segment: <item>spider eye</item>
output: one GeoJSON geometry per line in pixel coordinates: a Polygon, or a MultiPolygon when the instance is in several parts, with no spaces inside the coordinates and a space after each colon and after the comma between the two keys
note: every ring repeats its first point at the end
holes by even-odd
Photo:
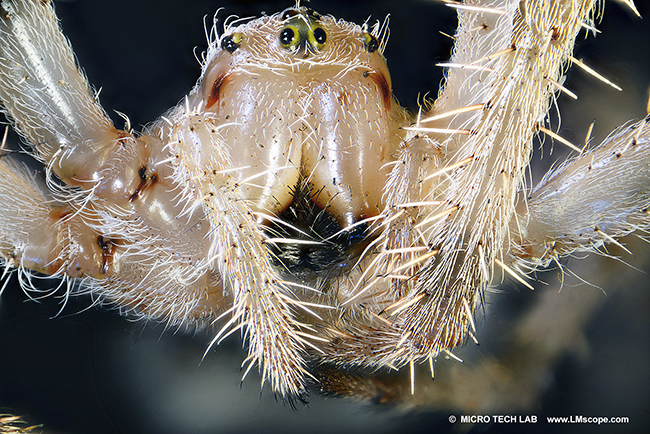
{"type": "Polygon", "coordinates": [[[280,43],[284,48],[291,49],[295,49],[299,44],[299,36],[298,32],[291,27],[286,27],[280,32],[279,39],[280,43]]]}
{"type": "Polygon", "coordinates": [[[320,27],[315,27],[312,34],[314,44],[318,49],[322,48],[325,43],[327,39],[327,36],[325,30],[320,27]]]}
{"type": "Polygon", "coordinates": [[[310,8],[308,8],[307,10],[306,8],[305,14],[314,20],[318,20],[322,17],[321,16],[319,13],[314,10],[310,8]]]}
{"type": "Polygon", "coordinates": [[[304,50],[312,53],[323,48],[327,40],[327,32],[320,26],[316,17],[321,17],[317,13],[312,10],[306,10],[301,12],[294,16],[291,14],[297,11],[292,9],[284,13],[282,17],[287,16],[288,20],[278,35],[279,42],[283,48],[293,51],[295,54],[304,50]]]}
{"type": "Polygon", "coordinates": [[[364,44],[366,50],[370,53],[372,53],[376,51],[379,47],[379,42],[375,36],[370,34],[370,33],[365,32],[367,33],[363,33],[362,37],[364,44]]]}
{"type": "Polygon", "coordinates": [[[299,12],[294,8],[289,8],[282,12],[281,19],[284,20],[295,16],[299,14],[299,12]]]}
{"type": "Polygon", "coordinates": [[[242,35],[239,33],[232,33],[234,34],[224,36],[221,41],[220,46],[223,50],[230,52],[228,53],[232,53],[240,47],[242,40],[242,35]]]}

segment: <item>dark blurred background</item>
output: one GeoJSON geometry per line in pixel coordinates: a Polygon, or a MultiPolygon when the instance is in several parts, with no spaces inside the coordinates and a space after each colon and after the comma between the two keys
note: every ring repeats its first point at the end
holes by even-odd
{"type": "MultiPolygon", "coordinates": [[[[587,281],[601,286],[605,293],[572,279],[559,291],[556,271],[539,275],[549,285],[539,285],[534,293],[507,282],[488,295],[484,314],[478,318],[480,347],[470,344],[457,353],[468,360],[498,352],[504,344],[501,338],[545,295],[553,293],[560,299],[582,291],[603,298],[586,325],[583,345],[564,357],[548,372],[547,385],[535,409],[524,413],[538,415],[537,425],[461,425],[448,423],[449,414],[461,415],[461,410],[434,408],[405,409],[401,406],[379,406],[313,396],[310,405],[296,410],[277,402],[267,386],[260,396],[258,376],[252,372],[241,387],[239,366],[245,355],[236,336],[202,358],[209,336],[204,332],[189,333],[165,329],[164,325],[128,321],[113,311],[92,307],[90,298],[70,299],[62,310],[60,296],[31,301],[12,280],[0,298],[0,407],[28,416],[30,423],[44,423],[44,433],[195,433],[468,432],[543,432],[551,427],[541,420],[545,415],[628,416],[631,424],[612,426],[553,425],[553,432],[635,432],[650,425],[649,324],[650,314],[649,249],[633,239],[635,256],[622,258],[634,264],[638,270],[611,259],[570,260],[568,266],[587,281]]],[[[112,111],[127,113],[136,130],[178,102],[195,84],[201,69],[193,54],[205,50],[204,20],[210,25],[215,10],[223,5],[222,18],[234,14],[244,17],[276,12],[294,4],[290,1],[156,0],[72,1],[57,1],[55,7],[78,58],[94,87],[101,90],[100,100],[119,127],[124,121],[112,111]]],[[[561,96],[562,135],[581,144],[591,121],[597,120],[593,134],[598,142],[620,123],[644,117],[650,82],[650,26],[613,2],[607,2],[599,36],[581,41],[576,55],[624,88],[620,93],[576,70],[569,71],[566,85],[580,96],[577,102],[561,96]]],[[[443,72],[434,64],[448,59],[452,42],[438,31],[453,35],[456,15],[438,1],[321,1],[309,2],[310,8],[355,22],[382,20],[391,14],[391,37],[385,53],[392,75],[395,93],[402,104],[414,110],[419,96],[436,96],[443,72]]],[[[535,156],[535,179],[565,151],[561,145],[550,146],[535,156]]],[[[444,365],[457,362],[440,359],[436,368],[444,376],[444,365]]],[[[648,5],[638,4],[642,15],[650,15],[648,5]]],[[[43,282],[55,288],[57,282],[43,282]]]]}

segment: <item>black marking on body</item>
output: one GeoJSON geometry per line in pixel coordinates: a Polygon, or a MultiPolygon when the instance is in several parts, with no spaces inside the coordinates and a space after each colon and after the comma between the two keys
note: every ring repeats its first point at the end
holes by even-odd
{"type": "Polygon", "coordinates": [[[140,183],[134,192],[129,199],[132,202],[140,198],[144,191],[150,188],[158,182],[158,176],[154,173],[150,175],[147,175],[147,166],[142,166],[139,171],[140,183]]]}
{"type": "Polygon", "coordinates": [[[111,239],[107,239],[100,235],[97,239],[97,242],[101,249],[102,253],[100,272],[102,274],[106,274],[108,271],[113,261],[113,257],[117,246],[111,239]]]}
{"type": "Polygon", "coordinates": [[[269,249],[274,261],[274,265],[282,274],[304,280],[310,280],[320,277],[341,275],[352,266],[370,239],[367,235],[367,225],[356,225],[348,231],[343,231],[339,221],[327,211],[314,203],[321,191],[312,192],[307,187],[296,187],[292,204],[277,217],[288,225],[271,222],[266,223],[266,232],[272,238],[284,238],[302,241],[317,241],[319,244],[291,243],[270,244],[269,249]],[[299,230],[290,229],[289,225],[299,230]]]}
{"type": "Polygon", "coordinates": [[[217,77],[213,83],[211,91],[206,104],[206,109],[210,109],[212,107],[220,100],[221,96],[221,90],[224,84],[228,78],[230,74],[222,73],[217,77]]]}

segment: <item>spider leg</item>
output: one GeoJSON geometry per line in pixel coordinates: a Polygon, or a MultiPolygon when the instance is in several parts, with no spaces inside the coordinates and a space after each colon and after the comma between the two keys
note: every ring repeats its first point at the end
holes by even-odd
{"type": "MultiPolygon", "coordinates": [[[[589,20],[593,2],[557,2],[524,6],[520,2],[500,1],[487,7],[459,6],[459,26],[455,39],[458,48],[450,63],[445,88],[431,110],[409,128],[412,134],[406,139],[400,161],[394,167],[388,184],[405,186],[387,202],[385,239],[395,239],[398,232],[408,241],[399,248],[416,247],[428,249],[401,258],[395,266],[374,269],[363,275],[375,278],[375,306],[384,306],[380,310],[350,314],[351,320],[345,326],[331,331],[326,361],[372,367],[387,366],[399,367],[416,360],[424,360],[464,342],[473,323],[472,312],[480,302],[482,292],[492,280],[494,264],[503,264],[510,247],[510,226],[519,192],[524,186],[524,176],[538,124],[548,110],[558,80],[573,49],[574,40],[583,23],[589,20]],[[408,164],[408,153],[417,150],[419,146],[406,146],[410,142],[442,150],[440,163],[429,165],[426,173],[419,172],[421,166],[408,164]],[[414,195],[423,183],[433,184],[418,197],[414,195]],[[413,204],[413,208],[405,221],[404,211],[413,204]],[[410,271],[399,277],[402,265],[410,271]],[[403,279],[400,284],[390,283],[395,277],[403,279]],[[368,320],[373,314],[383,319],[368,320]]],[[[355,285],[357,293],[368,297],[367,284],[355,285]]]]}
{"type": "MultiPolygon", "coordinates": [[[[267,237],[263,232],[252,209],[232,172],[233,164],[210,119],[194,112],[181,114],[173,123],[170,143],[171,153],[176,156],[176,180],[179,185],[186,185],[187,194],[201,198],[204,204],[213,229],[210,235],[212,245],[209,257],[213,258],[233,295],[232,321],[228,322],[228,327],[243,327],[243,334],[248,338],[249,356],[244,363],[248,365],[245,375],[257,362],[262,372],[262,384],[269,379],[275,392],[288,399],[305,397],[303,357],[305,342],[304,333],[300,334],[301,327],[292,311],[294,305],[300,305],[272,266],[265,242],[267,237]],[[192,152],[199,145],[202,151],[198,153],[192,152]]],[[[214,340],[229,331],[223,329],[214,340]]]]}
{"type": "Polygon", "coordinates": [[[513,260],[518,260],[521,267],[528,270],[547,266],[553,261],[576,252],[592,252],[603,253],[599,249],[603,244],[610,243],[618,244],[617,239],[637,230],[646,230],[650,224],[650,187],[648,180],[650,173],[648,164],[650,145],[650,118],[616,130],[600,145],[564,162],[551,172],[533,189],[527,202],[522,202],[518,208],[519,220],[528,223],[522,228],[512,228],[517,234],[513,239],[517,242],[512,251],[513,260]]]}
{"type": "Polygon", "coordinates": [[[101,156],[119,135],[110,120],[90,92],[85,78],[77,67],[71,47],[59,27],[51,2],[3,0],[0,4],[2,19],[0,23],[0,97],[7,112],[14,120],[23,135],[34,148],[35,154],[41,161],[49,162],[61,179],[84,178],[82,169],[94,168],[101,156]]]}
{"type": "Polygon", "coordinates": [[[212,321],[212,311],[219,311],[229,298],[222,293],[221,278],[205,259],[210,248],[206,235],[209,231],[202,212],[186,212],[196,205],[170,182],[173,170],[161,138],[149,134],[136,138],[131,132],[117,130],[91,93],[85,78],[76,65],[71,48],[59,27],[51,2],[4,0],[0,4],[0,98],[5,110],[29,145],[35,158],[46,165],[46,180],[39,182],[25,169],[4,157],[0,163],[4,192],[10,199],[2,207],[3,219],[0,231],[4,242],[3,253],[9,264],[48,274],[85,278],[85,288],[100,299],[118,303],[123,310],[177,324],[212,321]],[[34,231],[17,230],[21,222],[34,231]]]}

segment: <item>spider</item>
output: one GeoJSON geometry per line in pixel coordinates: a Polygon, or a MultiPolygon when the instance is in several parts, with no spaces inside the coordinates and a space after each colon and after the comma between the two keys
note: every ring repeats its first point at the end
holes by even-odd
{"type": "MultiPolygon", "coordinates": [[[[272,262],[270,268],[274,270],[284,268],[289,270],[292,276],[297,276],[296,281],[289,283],[302,285],[307,281],[309,288],[287,287],[282,290],[287,292],[279,292],[286,296],[289,294],[300,294],[299,297],[303,302],[311,302],[317,305],[312,309],[309,304],[304,304],[302,311],[291,310],[292,314],[300,316],[301,320],[304,316],[304,321],[312,322],[312,327],[324,327],[324,330],[328,329],[318,320],[313,319],[316,316],[321,317],[325,316],[330,309],[323,304],[331,306],[339,304],[343,306],[342,312],[339,312],[331,318],[342,319],[349,319],[344,317],[346,314],[351,316],[353,321],[357,315],[362,317],[359,323],[359,327],[363,324],[375,324],[371,322],[374,321],[381,325],[386,320],[393,323],[398,322],[395,318],[410,311],[409,315],[414,315],[418,312],[427,312],[427,310],[421,308],[418,304],[432,294],[426,294],[422,296],[423,293],[417,294],[408,298],[404,299],[397,297],[389,303],[385,300],[368,298],[370,300],[364,300],[364,303],[358,303],[360,311],[358,312],[351,309],[349,312],[345,312],[345,304],[348,300],[345,298],[333,302],[327,298],[332,296],[333,290],[327,287],[332,283],[320,282],[323,280],[335,281],[339,291],[345,291],[346,279],[353,281],[353,286],[349,289],[351,293],[366,295],[378,289],[372,287],[367,290],[362,286],[357,288],[354,284],[364,281],[362,278],[353,276],[355,272],[362,273],[360,270],[371,268],[369,258],[373,257],[369,252],[373,252],[374,247],[372,243],[380,243],[376,240],[382,240],[381,235],[377,235],[377,227],[382,227],[376,221],[394,219],[393,221],[398,220],[406,214],[410,218],[414,219],[416,223],[407,223],[404,225],[416,226],[419,224],[417,219],[423,219],[418,215],[412,218],[410,208],[423,207],[427,206],[432,207],[442,207],[440,212],[447,212],[450,216],[454,213],[461,210],[461,206],[457,209],[453,209],[455,205],[437,203],[438,201],[427,198],[421,199],[419,205],[405,206],[405,204],[415,204],[415,200],[408,201],[402,200],[395,208],[399,209],[396,214],[388,217],[380,213],[372,216],[372,211],[368,208],[363,209],[362,216],[353,215],[344,211],[335,211],[339,208],[345,207],[346,203],[354,197],[358,197],[360,194],[354,194],[344,201],[337,204],[336,198],[342,196],[344,191],[337,191],[325,200],[322,199],[323,191],[328,192],[320,189],[325,182],[314,182],[321,187],[314,187],[310,180],[300,179],[299,181],[293,182],[284,182],[283,185],[288,188],[284,190],[289,192],[291,197],[294,202],[303,202],[294,207],[286,207],[281,203],[282,199],[278,198],[279,194],[267,195],[266,201],[257,209],[253,209],[257,219],[262,219],[261,223],[255,220],[256,224],[263,225],[262,236],[273,241],[273,243],[269,243],[270,247],[265,247],[272,262]],[[291,259],[295,256],[294,251],[307,252],[306,257],[311,258],[315,256],[311,253],[315,250],[310,247],[305,248],[300,246],[303,241],[306,245],[319,241],[319,244],[325,244],[333,239],[337,242],[331,243],[337,247],[333,250],[339,249],[338,251],[330,252],[323,256],[316,255],[315,259],[308,261],[306,265],[300,261],[295,261],[291,259]],[[325,221],[319,220],[320,216],[325,215],[320,211],[324,209],[334,209],[334,219],[330,218],[332,216],[326,216],[325,221]],[[373,312],[369,313],[365,311],[367,303],[377,303],[377,305],[373,312]],[[329,233],[325,233],[331,226],[337,224],[336,229],[333,233],[334,238],[328,239],[329,233]],[[313,229],[315,233],[302,237],[298,236],[308,229],[313,229]],[[311,294],[317,291],[325,295],[325,299],[329,302],[324,303],[320,294],[312,297],[311,294]],[[283,243],[290,244],[291,248],[280,248],[276,246],[283,243]],[[366,264],[359,265],[355,262],[360,259],[367,260],[366,264]],[[286,216],[291,214],[299,216],[290,221],[286,216]],[[289,236],[284,232],[287,228],[293,232],[289,236]],[[343,271],[332,272],[329,268],[337,268],[343,271]],[[402,208],[407,209],[400,217],[394,217],[402,212],[402,208]],[[300,225],[304,220],[308,221],[304,228],[300,225]],[[373,315],[385,316],[383,319],[379,318],[375,319],[373,315]],[[292,243],[286,243],[288,239],[294,240],[300,239],[292,243]],[[274,219],[283,220],[278,224],[274,219]],[[323,227],[324,225],[325,229],[314,229],[323,227]],[[341,246],[343,246],[343,251],[340,251],[341,246]],[[291,225],[286,224],[289,220],[291,225]],[[310,313],[307,309],[314,311],[310,313]],[[312,211],[316,208],[317,212],[312,211]],[[336,222],[331,221],[336,219],[336,222]],[[356,240],[361,239],[361,241],[356,240]]],[[[53,192],[53,199],[66,202],[75,203],[74,201],[79,201],[78,209],[75,209],[75,213],[71,214],[66,214],[62,220],[69,219],[64,221],[73,221],[72,219],[77,217],[81,218],[83,223],[81,231],[83,232],[85,227],[89,227],[92,231],[96,231],[97,224],[96,217],[92,212],[93,206],[89,201],[88,197],[98,193],[99,188],[87,188],[82,185],[74,189],[68,187],[76,183],[78,179],[82,179],[82,184],[86,181],[84,177],[79,177],[75,172],[74,176],[70,176],[69,179],[56,179],[59,178],[64,178],[64,176],[57,175],[47,179],[50,181],[49,186],[53,192]],[[64,185],[59,181],[63,181],[66,185],[64,185]],[[83,214],[88,211],[87,215],[83,214]],[[74,215],[71,217],[67,216],[74,215]]],[[[103,275],[112,273],[110,269],[114,264],[110,263],[121,254],[119,249],[124,249],[124,241],[114,236],[100,236],[96,236],[96,245],[91,246],[99,251],[94,255],[100,259],[96,268],[98,273],[103,275]]],[[[140,198],[145,196],[148,191],[153,191],[167,179],[174,175],[169,173],[164,176],[157,173],[147,173],[148,168],[144,167],[144,174],[142,164],[131,168],[131,172],[139,177],[133,178],[138,181],[130,191],[131,195],[128,198],[131,204],[136,203],[140,198]]],[[[401,265],[408,263],[412,261],[401,258],[397,262],[402,264],[394,266],[390,271],[395,274],[391,278],[399,282],[399,284],[395,284],[395,292],[406,291],[404,294],[408,294],[410,282],[417,282],[424,269],[428,269],[433,265],[425,266],[421,271],[419,262],[415,264],[410,264],[406,269],[413,268],[412,275],[399,275],[399,271],[404,271],[399,269],[401,265]],[[403,284],[401,280],[406,280],[408,284],[403,284]],[[419,278],[412,278],[416,276],[419,278]]],[[[291,381],[284,384],[272,374],[273,369],[277,369],[290,367],[292,362],[289,356],[284,356],[290,359],[284,359],[277,365],[270,364],[266,365],[262,362],[263,377],[267,377],[273,382],[274,388],[282,394],[301,394],[300,388],[292,389],[291,381]],[[283,387],[287,388],[286,391],[283,387]]],[[[186,223],[192,230],[205,222],[208,217],[206,217],[205,208],[210,208],[210,206],[205,206],[201,205],[200,207],[194,207],[191,212],[186,212],[185,207],[179,208],[179,215],[186,217],[190,223],[186,223]],[[191,218],[199,219],[191,222],[191,218]]],[[[440,254],[431,242],[427,242],[408,252],[409,255],[415,252],[423,252],[415,257],[421,262],[434,264],[440,254]]],[[[305,41],[303,35],[297,38],[298,41],[294,47],[289,43],[287,44],[290,51],[297,51],[301,56],[306,56],[310,50],[318,51],[318,47],[315,45],[319,42],[314,33],[314,39],[316,42],[305,41]]],[[[470,317],[464,304],[469,304],[469,310],[472,312],[476,301],[471,297],[464,302],[461,300],[460,308],[456,310],[456,314],[460,316],[463,324],[460,328],[466,331],[470,325],[468,321],[470,317]]],[[[183,190],[181,195],[170,187],[163,192],[159,193],[160,197],[164,197],[166,192],[171,192],[167,198],[169,203],[175,203],[182,200],[187,196],[194,194],[194,190],[183,190]]],[[[122,301],[122,305],[125,310],[129,310],[135,308],[131,313],[138,313],[143,310],[142,306],[137,306],[148,302],[139,299],[131,300],[125,297],[122,301]]],[[[425,131],[416,131],[412,133],[398,132],[399,139],[394,139],[400,143],[405,143],[409,140],[417,140],[428,133],[425,131]],[[409,139],[407,134],[412,134],[409,139]],[[413,137],[418,137],[418,139],[413,139],[413,137]]],[[[436,151],[426,158],[430,161],[443,158],[441,149],[435,149],[437,145],[432,137],[434,133],[429,137],[421,139],[429,146],[436,151]]],[[[216,78],[208,81],[212,83],[212,88],[209,89],[209,95],[204,98],[206,105],[209,105],[212,97],[218,101],[220,99],[214,94],[221,90],[221,83],[217,84],[220,81],[216,78]]],[[[252,176],[266,176],[260,167],[254,167],[255,171],[247,174],[246,176],[242,175],[239,180],[247,181],[253,187],[241,187],[242,189],[249,188],[250,191],[258,188],[257,184],[250,182],[249,178],[252,176]]],[[[213,316],[216,317],[223,312],[229,314],[233,314],[224,307],[218,304],[207,316],[206,322],[211,322],[213,316]]],[[[175,320],[172,316],[164,318],[169,313],[165,311],[166,307],[157,306],[156,309],[162,309],[162,313],[157,313],[149,312],[147,315],[155,318],[157,314],[163,319],[173,324],[175,320]]],[[[225,40],[224,44],[223,36],[215,46],[226,47],[221,50],[228,51],[228,47],[237,45],[239,36],[235,36],[232,41],[225,40]]],[[[459,337],[455,335],[453,345],[446,344],[439,348],[428,348],[427,352],[436,354],[442,349],[455,346],[456,341],[462,341],[463,332],[459,337]]],[[[364,45],[366,52],[371,53],[375,52],[371,48],[374,42],[370,36],[362,36],[361,41],[364,45]]],[[[209,248],[201,254],[208,258],[208,261],[216,261],[222,253],[211,251],[209,248]]],[[[182,236],[181,239],[173,239],[172,230],[164,235],[172,237],[172,242],[182,244],[186,241],[183,237],[191,237],[191,232],[184,231],[182,236]]],[[[375,362],[380,364],[397,365],[407,363],[409,361],[396,359],[397,360],[388,360],[375,362]]],[[[342,359],[342,363],[334,357],[332,360],[325,358],[324,359],[335,365],[339,363],[350,364],[358,363],[353,360],[342,359]]],[[[313,342],[310,344],[304,344],[316,354],[320,354],[319,351],[324,351],[318,344],[313,342]]],[[[297,26],[298,31],[293,32],[299,34],[305,30],[299,27],[301,21],[297,20],[285,27],[292,29],[297,26]]],[[[304,21],[315,22],[322,20],[314,15],[308,15],[307,18],[300,18],[304,21]]],[[[391,161],[381,161],[382,165],[377,166],[377,173],[385,166],[400,160],[395,160],[391,161]]],[[[442,217],[438,217],[439,212],[432,211],[429,215],[441,219],[435,221],[447,221],[447,216],[442,217]]],[[[246,193],[245,197],[250,200],[251,197],[259,197],[260,193],[255,191],[246,193]]],[[[233,168],[222,167],[216,172],[221,172],[212,175],[221,175],[221,173],[225,173],[233,168]]],[[[139,252],[146,252],[147,248],[154,248],[150,246],[138,245],[139,252]]],[[[200,244],[197,240],[203,238],[210,239],[201,232],[201,236],[194,240],[193,245],[200,244]]],[[[154,234],[155,235],[147,234],[147,242],[153,238],[158,239],[160,235],[154,234]]],[[[290,377],[291,372],[289,370],[280,378],[285,379],[290,377]]],[[[377,85],[377,89],[381,90],[385,85],[380,82],[378,85],[375,79],[374,83],[377,85]]],[[[310,175],[314,174],[318,171],[310,167],[307,171],[310,175]]],[[[230,268],[236,261],[231,258],[227,260],[230,268]]],[[[329,320],[326,318],[323,324],[331,324],[336,322],[331,319],[329,320]]],[[[299,337],[294,337],[295,342],[308,342],[299,337]]],[[[70,275],[77,277],[74,273],[79,270],[68,269],[70,275]]],[[[213,192],[205,190],[201,196],[208,196],[213,192]]],[[[181,104],[178,110],[185,110],[188,105],[181,104]]],[[[368,285],[380,285],[371,281],[371,279],[367,279],[368,285]]],[[[384,100],[384,105],[387,105],[386,101],[385,92],[380,95],[384,100]]],[[[38,271],[49,271],[35,266],[31,266],[38,271]]],[[[382,212],[384,205],[382,202],[381,206],[374,207],[382,212]]],[[[180,258],[189,262],[197,259],[194,258],[180,258]]],[[[169,114],[166,118],[171,120],[172,124],[177,125],[169,114]]],[[[128,138],[120,137],[123,143],[128,143],[128,138]]],[[[201,320],[200,315],[196,315],[195,312],[189,312],[189,316],[195,315],[201,320]]],[[[305,330],[309,330],[308,324],[305,329],[298,329],[302,333],[306,333],[305,330]]],[[[291,21],[296,16],[288,16],[284,19],[291,21]]],[[[357,184],[345,181],[346,187],[357,184]]],[[[110,231],[119,232],[120,228],[115,228],[111,227],[110,231]]],[[[389,254],[406,255],[406,253],[398,252],[394,253],[392,252],[389,254]]],[[[411,121],[403,121],[403,125],[411,125],[411,121]]],[[[488,252],[482,252],[489,257],[494,255],[488,252]]],[[[228,296],[232,296],[235,291],[231,289],[228,296]]],[[[182,252],[175,252],[174,255],[182,256],[182,252]]],[[[142,261],[147,262],[137,257],[135,263],[142,261]]],[[[164,226],[164,222],[155,222],[160,226],[164,226]]],[[[275,170],[289,171],[284,167],[275,170]]],[[[377,43],[381,43],[381,39],[375,35],[377,39],[377,43]]],[[[487,247],[478,248],[479,253],[483,249],[487,249],[487,247]]],[[[237,46],[234,50],[235,53],[241,48],[237,46]]],[[[118,281],[116,285],[121,287],[122,282],[118,281]]],[[[201,265],[190,264],[201,269],[201,265]]],[[[488,274],[492,273],[491,265],[489,270],[487,270],[488,274]]],[[[137,221],[135,225],[135,231],[138,231],[137,221]]],[[[143,279],[145,277],[140,275],[137,280],[143,279]]],[[[397,153],[397,147],[392,152],[392,154],[397,153]]],[[[244,226],[240,226],[241,230],[247,229],[244,226]]],[[[173,275],[173,273],[166,273],[165,276],[173,275]]],[[[191,131],[193,126],[191,125],[187,128],[191,131]]],[[[460,162],[468,160],[467,158],[459,160],[460,162]]],[[[238,184],[232,188],[241,188],[238,184]]],[[[244,261],[249,264],[256,261],[244,261]]],[[[247,165],[254,166],[254,165],[247,161],[247,165]]],[[[219,276],[212,278],[219,281],[219,276]]],[[[381,276],[382,279],[387,279],[387,276],[381,276]]],[[[221,329],[227,332],[232,329],[221,329]]],[[[86,281],[86,285],[94,283],[86,281]]],[[[446,139],[440,139],[442,144],[446,139]]],[[[309,161],[316,157],[307,158],[309,161]]],[[[425,179],[427,174],[420,177],[425,179]]],[[[113,295],[113,298],[120,298],[118,296],[113,295]]],[[[167,120],[159,124],[164,125],[167,120]]],[[[187,312],[180,313],[187,316],[187,312]]],[[[434,169],[429,175],[436,172],[434,169]]],[[[127,216],[126,220],[132,223],[127,216]]],[[[376,276],[382,273],[375,272],[376,276]]],[[[320,131],[316,136],[322,135],[320,131]]],[[[223,35],[228,36],[228,31],[223,35]]],[[[203,200],[210,201],[207,197],[203,200]]],[[[291,41],[291,37],[285,40],[291,41]]],[[[506,58],[509,54],[503,54],[506,58]]],[[[303,178],[309,178],[303,174],[303,178]]],[[[479,263],[478,269],[482,269],[479,263]]],[[[380,287],[378,293],[382,293],[380,287]]],[[[29,177],[23,176],[24,180],[29,177]]],[[[180,322],[187,321],[185,318],[180,322]]],[[[246,168],[240,170],[245,172],[246,168]]],[[[229,319],[227,315],[223,318],[229,319]]],[[[326,34],[329,34],[326,27],[326,34]]],[[[473,134],[466,134],[471,137],[473,134]]],[[[245,36],[245,31],[241,34],[245,36]]],[[[165,157],[170,157],[166,153],[165,157]]],[[[139,236],[131,234],[129,236],[139,236]]],[[[323,329],[318,329],[321,333],[323,329]]],[[[215,75],[218,79],[219,74],[215,75]]],[[[391,105],[395,102],[390,101],[391,105]]],[[[191,115],[195,112],[190,111],[191,115]]],[[[146,312],[147,307],[143,308],[146,312]]],[[[402,116],[400,113],[396,116],[402,116]]],[[[484,244],[478,244],[480,247],[484,244]]],[[[318,246],[316,250],[321,249],[318,246]]],[[[491,261],[485,262],[491,264],[491,261]]],[[[235,282],[238,279],[233,278],[235,282]]],[[[347,298],[355,297],[353,295],[347,298]]],[[[352,327],[357,327],[357,325],[353,325],[352,327]]],[[[432,161],[430,164],[435,165],[432,161]]],[[[251,338],[250,333],[249,331],[249,338],[251,338]]],[[[187,111],[184,115],[188,115],[187,111]]],[[[34,149],[38,149],[37,145],[34,149]]],[[[165,160],[164,164],[168,164],[165,160]]],[[[425,223],[422,227],[426,227],[425,223]]],[[[421,230],[415,232],[423,232],[421,230]]],[[[95,236],[95,232],[91,233],[95,236]]],[[[313,353],[309,353],[311,357],[313,353]]],[[[367,363],[375,363],[371,361],[367,363]]],[[[296,15],[301,17],[301,14],[296,15]]],[[[271,174],[271,171],[266,172],[271,174]]],[[[282,319],[282,316],[277,319],[282,319]]],[[[111,200],[116,199],[112,197],[111,200]]],[[[179,224],[175,222],[174,225],[179,224]]],[[[425,232],[425,239],[427,235],[425,232]]],[[[408,237],[410,235],[403,235],[408,237]]],[[[355,353],[357,349],[352,352],[355,353]]],[[[249,367],[255,365],[248,365],[249,367]]],[[[348,333],[349,330],[344,332],[348,333]]],[[[38,143],[42,144],[42,141],[38,143]]],[[[445,167],[443,164],[441,167],[445,167]]],[[[392,250],[398,250],[397,248],[392,250]]],[[[322,336],[322,334],[316,336],[322,336]]],[[[444,175],[447,176],[446,172],[444,175]]],[[[417,285],[417,283],[412,284],[417,285]]]]}

